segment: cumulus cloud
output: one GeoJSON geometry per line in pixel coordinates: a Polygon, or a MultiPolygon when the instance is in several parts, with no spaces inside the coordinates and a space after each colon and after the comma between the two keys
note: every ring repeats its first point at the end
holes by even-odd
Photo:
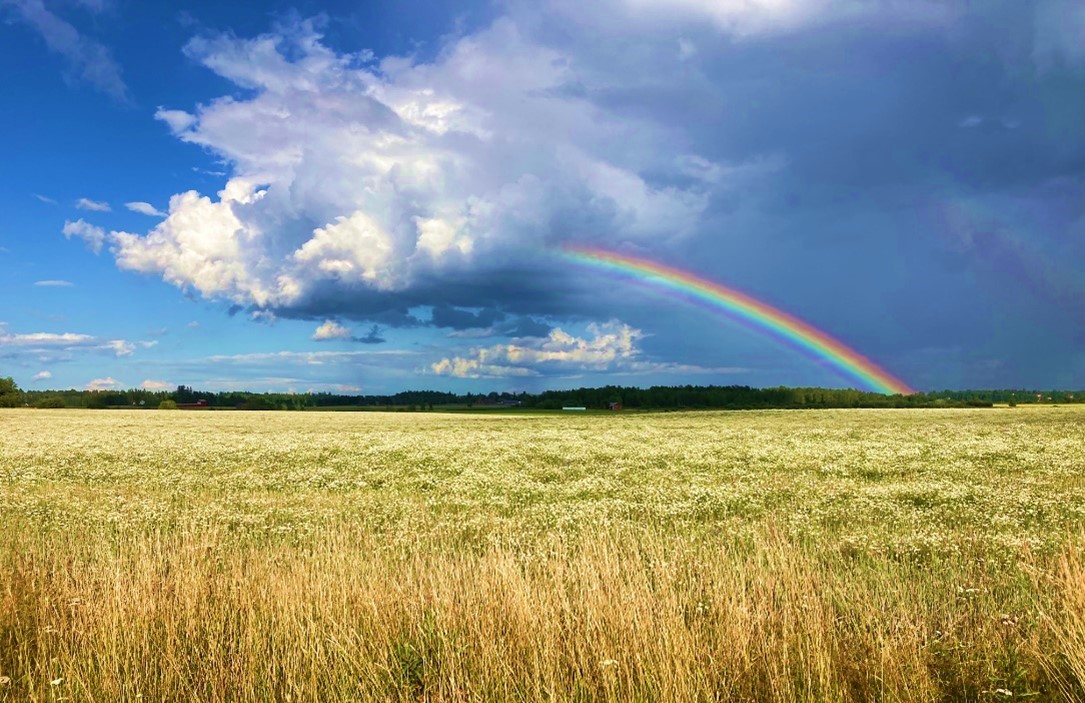
{"type": "Polygon", "coordinates": [[[123,387],[123,383],[111,377],[107,377],[105,378],[97,378],[92,380],[86,384],[85,389],[91,391],[115,390],[123,387]]]}
{"type": "Polygon", "coordinates": [[[64,280],[48,279],[50,280],[43,280],[37,281],[32,285],[39,287],[73,287],[74,283],[64,280]]]}
{"type": "MultiPolygon", "coordinates": [[[[191,40],[185,54],[250,93],[249,97],[207,102],[190,111],[160,108],[156,114],[179,139],[207,148],[229,166],[231,177],[216,198],[192,190],[172,196],[166,220],[146,234],[115,232],[109,237],[120,268],[159,275],[166,281],[206,296],[302,317],[338,315],[381,322],[380,314],[432,302],[481,307],[502,305],[512,269],[539,269],[538,251],[574,234],[644,242],[672,240],[690,235],[714,191],[729,185],[691,173],[674,160],[670,126],[605,110],[565,89],[577,80],[568,56],[525,35],[513,21],[504,18],[480,33],[452,41],[432,64],[392,56],[375,66],[327,47],[312,23],[304,22],[255,39],[213,34],[191,40]]],[[[691,154],[706,174],[721,166],[705,155],[691,154]]]]}
{"type": "Polygon", "coordinates": [[[71,24],[49,9],[44,0],[0,0],[0,5],[14,7],[16,17],[37,31],[51,51],[64,57],[67,61],[72,74],[121,101],[128,101],[128,90],[122,78],[121,70],[108,49],[100,43],[83,35],[71,24]]]}
{"type": "Polygon", "coordinates": [[[618,321],[611,321],[606,323],[589,325],[588,330],[592,337],[575,337],[556,327],[544,338],[529,338],[491,346],[473,348],[468,356],[444,358],[432,364],[431,369],[434,374],[470,378],[538,375],[544,370],[575,371],[584,370],[605,370],[633,361],[639,353],[635,342],[644,336],[641,331],[618,321]]]}
{"type": "Polygon", "coordinates": [[[97,212],[110,212],[111,210],[109,203],[102,201],[96,201],[85,198],[79,198],[74,205],[79,209],[97,212]]]}
{"type": "Polygon", "coordinates": [[[46,370],[37,373],[32,376],[33,381],[47,380],[52,378],[52,373],[46,370]]]}
{"type": "Polygon", "coordinates": [[[131,211],[149,216],[158,217],[165,217],[167,214],[159,210],[149,203],[140,201],[131,202],[125,203],[126,208],[131,211]]]}
{"type": "Polygon", "coordinates": [[[104,229],[86,222],[82,219],[74,221],[66,221],[63,227],[62,231],[65,237],[70,240],[73,237],[83,240],[90,249],[96,254],[100,252],[106,239],[106,233],[104,229]]]}
{"type": "Polygon", "coordinates": [[[333,320],[327,320],[319,326],[317,328],[312,336],[312,340],[321,341],[340,339],[349,339],[352,335],[351,330],[345,327],[333,320]]]}
{"type": "Polygon", "coordinates": [[[149,391],[164,391],[173,390],[176,386],[168,382],[148,379],[139,384],[141,389],[149,391]]]}

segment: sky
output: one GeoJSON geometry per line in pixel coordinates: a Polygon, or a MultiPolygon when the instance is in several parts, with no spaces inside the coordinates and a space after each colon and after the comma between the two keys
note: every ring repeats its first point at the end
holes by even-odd
{"type": "Polygon", "coordinates": [[[650,0],[447,2],[160,2],[128,0],[0,0],[0,370],[25,388],[123,388],[384,393],[415,389],[481,392],[656,384],[864,387],[842,367],[782,343],[765,329],[583,264],[562,252],[579,246],[651,261],[742,292],[838,340],[911,388],[1085,388],[1085,5],[1077,0],[650,0]]]}

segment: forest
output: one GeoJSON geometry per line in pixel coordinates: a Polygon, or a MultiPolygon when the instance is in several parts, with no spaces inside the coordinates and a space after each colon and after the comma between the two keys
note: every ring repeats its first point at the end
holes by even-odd
{"type": "Polygon", "coordinates": [[[1085,391],[1008,389],[996,390],[947,390],[892,396],[852,389],[728,386],[654,386],[646,388],[610,385],[601,387],[543,391],[536,393],[491,392],[484,394],[460,394],[430,390],[406,391],[388,395],[367,395],[320,393],[258,393],[239,391],[201,391],[182,384],[170,391],[126,390],[21,390],[9,376],[0,380],[0,407],[77,408],[167,408],[199,405],[211,409],[272,410],[397,410],[410,411],[515,408],[555,410],[570,406],[606,410],[751,409],[989,407],[995,404],[1066,404],[1083,402],[1085,391]]]}

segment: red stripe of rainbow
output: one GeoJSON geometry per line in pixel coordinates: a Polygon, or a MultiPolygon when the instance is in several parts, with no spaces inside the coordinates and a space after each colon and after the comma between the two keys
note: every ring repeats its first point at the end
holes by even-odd
{"type": "Polygon", "coordinates": [[[569,259],[587,266],[619,275],[666,291],[678,293],[697,303],[704,303],[741,321],[752,323],[754,327],[827,362],[840,371],[878,392],[890,394],[910,394],[914,392],[910,387],[850,347],[795,317],[737,290],[697,277],[691,273],[648,260],[591,247],[566,245],[563,252],[569,259]]]}

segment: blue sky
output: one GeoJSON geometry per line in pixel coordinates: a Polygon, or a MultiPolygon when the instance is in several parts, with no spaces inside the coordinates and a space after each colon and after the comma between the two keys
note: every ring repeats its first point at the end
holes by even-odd
{"type": "Polygon", "coordinates": [[[121,387],[390,392],[407,389],[528,390],[604,384],[852,385],[847,378],[745,326],[575,266],[555,252],[569,242],[665,262],[749,293],[838,337],[915,388],[1085,387],[1085,5],[1074,1],[608,0],[474,3],[262,3],[161,3],[126,0],[0,0],[0,263],[7,274],[0,296],[0,372],[28,388],[121,387]]]}

